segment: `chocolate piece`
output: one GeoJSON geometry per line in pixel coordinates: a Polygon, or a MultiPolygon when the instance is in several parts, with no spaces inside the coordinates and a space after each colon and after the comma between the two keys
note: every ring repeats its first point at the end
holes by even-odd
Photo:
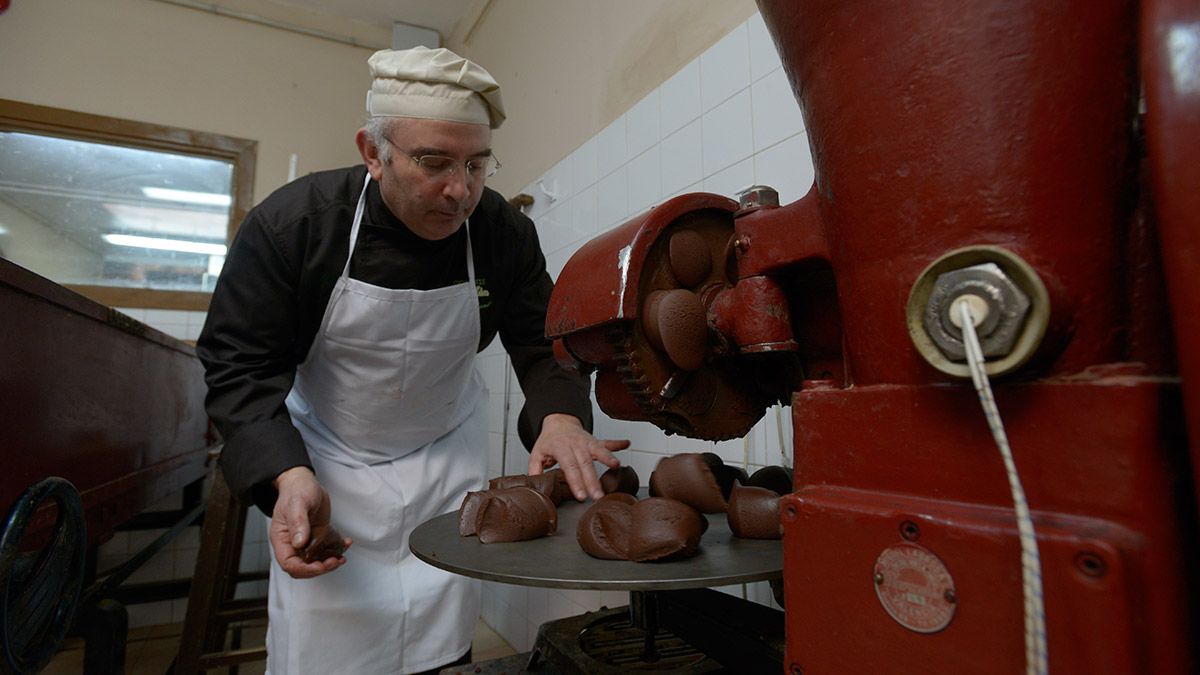
{"type": "Polygon", "coordinates": [[[552,534],[556,531],[557,521],[556,508],[547,496],[529,487],[515,487],[493,491],[481,508],[476,521],[476,532],[481,542],[485,544],[528,540],[552,534]]]}
{"type": "Polygon", "coordinates": [[[782,535],[782,525],[780,520],[781,496],[773,490],[762,487],[735,485],[728,506],[728,523],[734,535],[741,538],[756,539],[780,539],[782,535]]]}
{"type": "Polygon", "coordinates": [[[760,469],[750,476],[749,481],[742,481],[744,485],[770,489],[782,496],[791,493],[793,489],[793,479],[790,471],[781,466],[768,466],[760,469]]]}
{"type": "Polygon", "coordinates": [[[459,510],[459,536],[471,536],[476,534],[476,525],[479,514],[483,506],[490,497],[490,491],[473,491],[467,493],[459,510]]]}
{"type": "Polygon", "coordinates": [[[703,513],[719,513],[726,509],[726,501],[711,469],[703,456],[696,453],[684,453],[661,459],[650,478],[651,495],[679,500],[703,513]]]}
{"type": "Polygon", "coordinates": [[[309,544],[300,551],[300,557],[305,563],[318,562],[331,558],[341,557],[346,549],[344,538],[332,525],[315,527],[310,534],[309,544]]]}
{"type": "Polygon", "coordinates": [[[545,476],[551,476],[554,480],[552,492],[548,495],[556,506],[569,499],[575,499],[567,482],[565,474],[561,469],[556,468],[548,471],[543,474],[545,476]]]}
{"type": "Polygon", "coordinates": [[[670,237],[668,252],[670,267],[681,287],[694,288],[707,278],[712,268],[712,253],[704,236],[694,230],[678,230],[670,237]]]}
{"type": "Polygon", "coordinates": [[[556,507],[566,499],[572,497],[566,482],[565,474],[558,468],[538,475],[531,476],[523,474],[503,476],[491,479],[489,483],[489,490],[504,489],[523,486],[532,488],[540,492],[549,498],[556,507]]]}
{"type": "Polygon", "coordinates": [[[489,480],[488,490],[495,490],[506,489],[516,487],[529,487],[528,482],[529,476],[522,474],[510,475],[500,476],[489,480]]]}
{"type": "Polygon", "coordinates": [[[638,562],[690,557],[698,552],[700,539],[707,525],[701,523],[707,520],[694,509],[683,502],[666,498],[651,498],[640,501],[631,507],[631,526],[628,543],[628,558],[638,562]]]}
{"type": "Polygon", "coordinates": [[[719,456],[710,452],[704,452],[702,456],[712,472],[721,490],[723,498],[728,501],[735,481],[746,484],[748,479],[745,470],[740,467],[725,464],[719,456]]]}
{"type": "Polygon", "coordinates": [[[629,466],[622,466],[610,469],[600,476],[600,484],[602,489],[606,494],[615,493],[624,493],[635,496],[639,487],[639,478],[635,470],[629,466]]]}
{"type": "Polygon", "coordinates": [[[580,518],[577,528],[577,540],[584,551],[593,557],[611,560],[628,560],[629,538],[632,527],[631,507],[638,502],[635,496],[625,493],[615,491],[596,501],[580,518]]]}

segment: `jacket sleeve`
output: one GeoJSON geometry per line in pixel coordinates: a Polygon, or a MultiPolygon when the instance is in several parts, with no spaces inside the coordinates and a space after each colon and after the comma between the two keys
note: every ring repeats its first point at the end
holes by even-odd
{"type": "Polygon", "coordinates": [[[277,495],[270,482],[284,470],[298,466],[312,467],[304,445],[283,403],[293,383],[296,368],[297,300],[299,245],[289,251],[268,228],[257,211],[252,211],[238,232],[212,296],[207,320],[195,348],[204,366],[208,393],[206,401],[207,411],[225,440],[219,463],[232,490],[238,495],[249,495],[264,512],[270,514],[277,495]]]}
{"type": "Polygon", "coordinates": [[[517,230],[513,286],[501,319],[500,338],[509,355],[526,400],[518,420],[518,433],[526,449],[531,449],[541,431],[542,421],[548,414],[561,413],[573,415],[590,431],[593,425],[589,378],[571,373],[559,366],[554,358],[550,342],[545,336],[545,321],[548,303],[553,284],[546,270],[546,263],[532,221],[504,204],[505,217],[514,218],[517,230]]]}

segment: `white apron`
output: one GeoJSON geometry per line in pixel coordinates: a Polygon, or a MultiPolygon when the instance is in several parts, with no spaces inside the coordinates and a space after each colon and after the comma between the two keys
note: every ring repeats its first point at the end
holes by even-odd
{"type": "Polygon", "coordinates": [[[272,557],[269,587],[268,673],[286,675],[339,672],[360,674],[420,672],[454,661],[468,651],[479,611],[479,582],[438,570],[415,558],[408,549],[409,532],[427,519],[456,510],[467,491],[483,489],[486,468],[485,387],[473,364],[481,330],[468,223],[466,283],[427,291],[386,289],[349,278],[349,260],[354,250],[371,176],[367,175],[354,217],[346,266],[333,290],[319,330],[285,403],[306,445],[318,480],[331,497],[333,526],[354,542],[341,568],[313,579],[291,579],[272,557]]]}

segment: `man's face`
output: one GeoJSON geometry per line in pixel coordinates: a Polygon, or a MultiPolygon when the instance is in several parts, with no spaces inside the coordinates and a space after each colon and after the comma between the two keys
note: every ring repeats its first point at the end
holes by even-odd
{"type": "Polygon", "coordinates": [[[388,163],[378,160],[378,152],[363,131],[359,131],[359,147],[372,178],[379,183],[382,197],[389,209],[417,235],[427,240],[440,240],[454,234],[476,207],[481,197],[485,181],[484,176],[471,176],[466,170],[466,161],[491,156],[491,129],[486,125],[422,119],[397,118],[390,126],[388,137],[392,146],[388,163]],[[443,156],[454,160],[451,171],[435,172],[421,166],[413,160],[423,156],[443,156]]]}

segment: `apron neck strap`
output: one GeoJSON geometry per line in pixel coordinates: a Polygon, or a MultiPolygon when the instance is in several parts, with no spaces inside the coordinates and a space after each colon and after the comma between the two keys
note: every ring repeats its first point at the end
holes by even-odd
{"type": "MultiPolygon", "coordinates": [[[[341,277],[348,278],[351,260],[356,244],[364,211],[368,189],[371,178],[371,173],[367,171],[356,209],[350,235],[347,259],[341,277]]],[[[473,289],[476,285],[475,268],[473,258],[469,219],[464,222],[467,234],[466,241],[466,260],[468,276],[468,281],[473,289]]]]}

